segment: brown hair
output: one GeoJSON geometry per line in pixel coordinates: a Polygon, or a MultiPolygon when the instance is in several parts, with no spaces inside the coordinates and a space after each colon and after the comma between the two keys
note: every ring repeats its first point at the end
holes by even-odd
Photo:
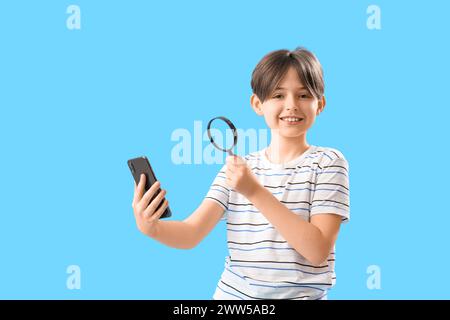
{"type": "Polygon", "coordinates": [[[262,58],[255,68],[252,74],[251,85],[254,94],[263,102],[271,95],[290,67],[294,67],[298,74],[300,80],[307,89],[309,93],[318,99],[322,98],[324,91],[323,71],[320,63],[313,53],[302,47],[298,47],[294,51],[282,50],[272,51],[262,58]]]}

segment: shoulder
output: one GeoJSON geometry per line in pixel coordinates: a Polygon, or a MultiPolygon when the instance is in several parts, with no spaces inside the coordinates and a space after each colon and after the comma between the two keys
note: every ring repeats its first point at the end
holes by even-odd
{"type": "Polygon", "coordinates": [[[342,163],[348,165],[348,162],[344,155],[341,151],[336,148],[323,146],[316,146],[316,147],[315,151],[311,154],[316,154],[319,163],[324,164],[337,163],[335,162],[342,163]]]}

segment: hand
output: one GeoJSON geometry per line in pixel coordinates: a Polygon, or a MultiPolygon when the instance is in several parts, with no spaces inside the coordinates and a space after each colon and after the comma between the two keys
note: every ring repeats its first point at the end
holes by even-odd
{"type": "Polygon", "coordinates": [[[226,173],[227,178],[226,181],[229,186],[249,199],[253,193],[261,185],[255,176],[248,167],[244,159],[238,156],[234,155],[235,156],[227,156],[226,161],[227,166],[226,173]]]}
{"type": "Polygon", "coordinates": [[[160,217],[164,212],[168,206],[168,202],[166,198],[161,206],[157,211],[156,209],[161,201],[163,200],[167,192],[165,190],[161,190],[157,196],[150,202],[150,200],[158,190],[160,186],[159,181],[156,181],[144,195],[144,190],[146,179],[145,175],[141,174],[140,180],[138,186],[135,182],[135,190],[132,205],[138,229],[143,233],[152,238],[155,234],[157,225],[160,217]]]}

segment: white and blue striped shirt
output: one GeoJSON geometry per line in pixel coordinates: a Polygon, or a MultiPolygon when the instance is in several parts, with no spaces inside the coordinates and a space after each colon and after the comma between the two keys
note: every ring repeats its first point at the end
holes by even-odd
{"type": "MultiPolygon", "coordinates": [[[[330,252],[326,262],[319,266],[313,265],[288,244],[282,236],[248,199],[231,189],[226,183],[225,164],[214,180],[205,198],[215,201],[225,209],[224,218],[227,224],[227,235],[229,254],[225,259],[225,267],[212,299],[319,299],[325,296],[327,292],[335,283],[335,248],[330,252]]],[[[275,164],[270,162],[265,155],[265,149],[249,154],[244,157],[249,167],[262,185],[269,190],[281,203],[308,222],[314,214],[331,213],[342,216],[342,222],[347,222],[349,218],[349,171],[348,164],[342,153],[336,149],[311,145],[302,155],[284,164],[275,164]]]]}

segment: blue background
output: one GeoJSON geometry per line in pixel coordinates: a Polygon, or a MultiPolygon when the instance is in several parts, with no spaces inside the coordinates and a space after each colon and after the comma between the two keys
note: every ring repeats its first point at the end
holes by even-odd
{"type": "Polygon", "coordinates": [[[113,1],[1,1],[0,9],[0,298],[57,299],[211,299],[227,254],[225,222],[221,221],[199,246],[192,250],[172,249],[145,237],[137,230],[131,207],[133,184],[126,162],[131,157],[147,154],[167,194],[175,219],[180,221],[191,214],[201,202],[221,164],[173,165],[170,152],[176,143],[170,139],[172,131],[184,127],[193,133],[194,120],[206,122],[213,116],[226,115],[240,128],[264,129],[267,125],[249,106],[251,72],[262,56],[272,50],[305,46],[319,57],[325,72],[327,106],[308,134],[308,143],[340,149],[350,163],[351,221],[342,227],[337,244],[337,285],[329,294],[329,299],[389,299],[450,298],[447,275],[449,210],[444,204],[448,194],[448,120],[450,113],[447,98],[449,66],[448,23],[449,3],[444,1],[374,1],[113,1]],[[372,3],[381,8],[381,31],[366,28],[367,8],[372,3]],[[66,8],[73,3],[81,8],[81,30],[68,30],[66,8]],[[66,267],[77,264],[81,269],[81,290],[68,290],[66,267]],[[370,264],[381,268],[381,290],[369,290],[366,284],[370,264]]]}

